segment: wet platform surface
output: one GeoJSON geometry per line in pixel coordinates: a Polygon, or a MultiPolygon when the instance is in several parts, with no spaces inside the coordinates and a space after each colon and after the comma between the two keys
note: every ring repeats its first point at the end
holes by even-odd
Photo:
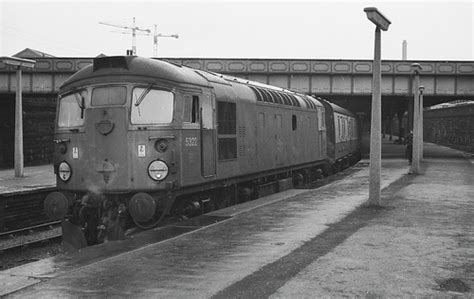
{"type": "Polygon", "coordinates": [[[54,188],[56,187],[56,177],[53,170],[53,165],[43,165],[39,166],[33,166],[25,167],[23,177],[15,177],[15,173],[14,169],[0,169],[0,196],[8,196],[20,193],[31,192],[35,192],[39,190],[54,188]]]}
{"type": "Polygon", "coordinates": [[[0,272],[0,294],[21,298],[44,297],[121,297],[198,298],[217,297],[266,298],[365,296],[471,296],[474,285],[474,177],[474,164],[460,152],[446,148],[427,144],[425,148],[425,158],[420,175],[408,175],[408,162],[402,159],[385,159],[382,164],[383,207],[378,209],[359,207],[368,199],[368,163],[361,162],[348,177],[317,189],[309,190],[294,189],[212,213],[208,217],[212,220],[205,226],[196,223],[173,228],[183,230],[184,234],[159,242],[160,229],[137,234],[136,241],[111,242],[102,246],[91,247],[71,256],[60,256],[0,272]]]}

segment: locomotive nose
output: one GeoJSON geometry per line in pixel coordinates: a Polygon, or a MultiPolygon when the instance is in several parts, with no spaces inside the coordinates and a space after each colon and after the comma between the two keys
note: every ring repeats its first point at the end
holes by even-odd
{"type": "Polygon", "coordinates": [[[97,170],[98,173],[102,175],[103,180],[107,185],[111,179],[112,178],[113,178],[116,173],[117,168],[115,163],[107,158],[99,165],[99,166],[97,170]]]}
{"type": "Polygon", "coordinates": [[[105,136],[111,133],[115,126],[114,122],[110,122],[112,121],[105,119],[107,120],[102,120],[96,123],[96,130],[101,134],[105,136]]]}
{"type": "Polygon", "coordinates": [[[83,179],[88,188],[92,189],[105,190],[117,189],[126,190],[130,188],[130,181],[126,179],[129,175],[128,163],[127,132],[127,110],[123,107],[104,107],[89,109],[87,113],[88,121],[86,124],[86,132],[85,141],[86,151],[84,155],[86,164],[82,165],[84,172],[83,179]],[[86,165],[90,167],[84,167],[86,165]]]}

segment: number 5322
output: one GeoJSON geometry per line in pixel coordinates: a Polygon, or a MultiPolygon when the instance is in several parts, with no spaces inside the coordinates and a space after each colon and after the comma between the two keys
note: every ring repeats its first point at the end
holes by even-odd
{"type": "Polygon", "coordinates": [[[196,137],[185,137],[185,146],[187,147],[198,146],[198,138],[196,137]]]}

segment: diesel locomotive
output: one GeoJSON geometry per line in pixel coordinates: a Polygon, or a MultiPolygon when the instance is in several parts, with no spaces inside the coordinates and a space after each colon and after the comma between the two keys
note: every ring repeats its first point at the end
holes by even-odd
{"type": "Polygon", "coordinates": [[[63,219],[63,240],[75,248],[123,238],[130,227],[151,228],[160,224],[167,215],[182,217],[206,212],[287,188],[323,174],[328,174],[354,163],[360,159],[359,129],[356,117],[350,112],[322,99],[251,81],[194,69],[164,61],[131,56],[97,57],[92,64],[77,72],[62,85],[59,91],[55,129],[54,171],[57,176],[57,191],[48,194],[44,203],[46,213],[51,219],[63,219]]]}

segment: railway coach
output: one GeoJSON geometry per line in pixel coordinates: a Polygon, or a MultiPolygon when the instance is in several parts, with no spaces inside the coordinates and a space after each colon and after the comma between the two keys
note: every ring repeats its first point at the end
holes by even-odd
{"type": "Polygon", "coordinates": [[[347,161],[354,164],[358,152],[357,127],[354,115],[343,109],[320,99],[259,83],[190,68],[163,61],[130,56],[96,58],[93,63],[73,75],[60,88],[57,109],[54,162],[58,191],[49,194],[45,200],[45,211],[52,219],[63,219],[63,238],[65,242],[77,247],[123,238],[128,228],[135,226],[145,229],[160,225],[167,215],[179,217],[202,213],[287,188],[325,172],[336,170],[347,161]]]}

